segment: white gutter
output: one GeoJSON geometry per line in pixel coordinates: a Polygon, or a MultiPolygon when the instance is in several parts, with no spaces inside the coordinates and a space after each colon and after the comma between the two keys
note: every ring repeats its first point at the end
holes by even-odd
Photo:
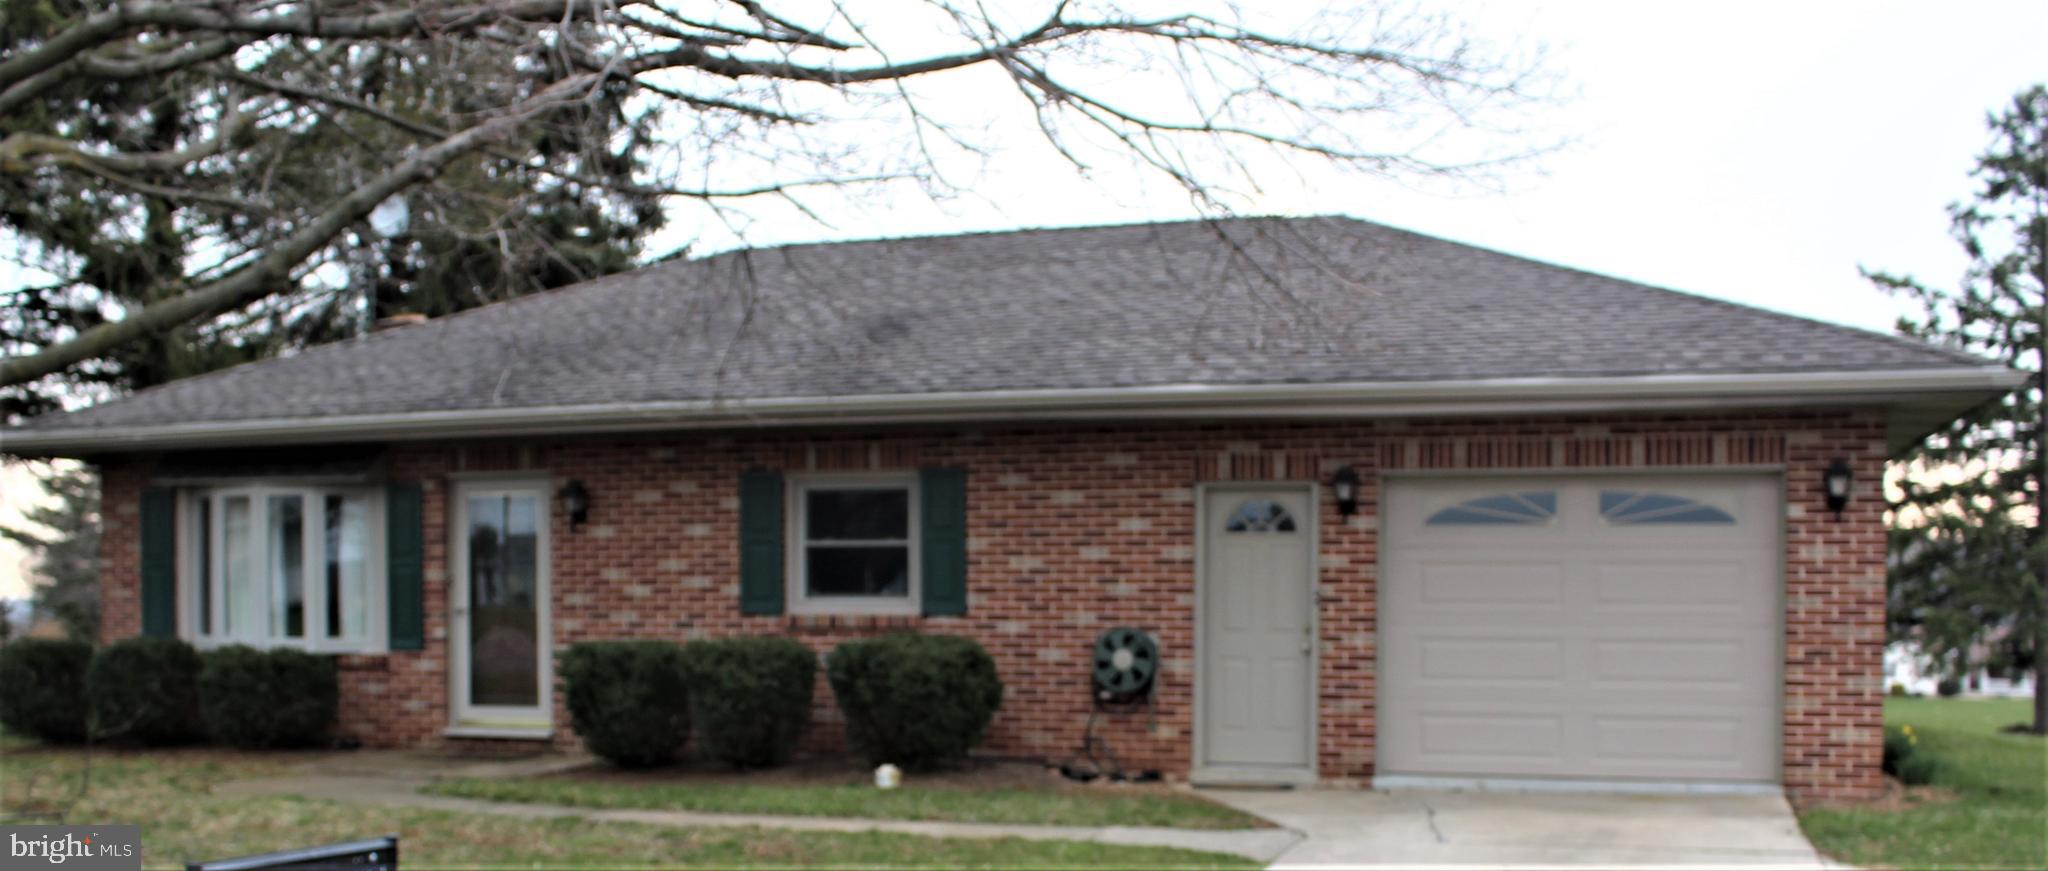
{"type": "Polygon", "coordinates": [[[458,410],[68,429],[0,431],[0,451],[28,455],[70,455],[152,449],[327,442],[349,442],[756,427],[961,422],[1007,422],[1267,418],[1326,419],[1526,413],[1574,413],[1774,406],[1898,405],[1910,402],[1982,400],[2021,384],[2024,374],[2000,367],[1837,372],[1686,375],[1244,385],[1185,384],[1130,387],[673,401],[458,410]]]}

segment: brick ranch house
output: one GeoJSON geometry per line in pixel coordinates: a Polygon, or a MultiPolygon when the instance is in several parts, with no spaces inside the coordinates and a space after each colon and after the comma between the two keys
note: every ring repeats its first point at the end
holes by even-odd
{"type": "MultiPolygon", "coordinates": [[[[1109,627],[1141,627],[1162,650],[1152,712],[1106,715],[1101,728],[1125,764],[1205,781],[1445,784],[1547,780],[1782,789],[1799,798],[1867,796],[1879,787],[1886,540],[1880,484],[1886,457],[2016,381],[2008,372],[1944,349],[1578,272],[1346,218],[1232,220],[794,246],[669,263],[162,386],[0,433],[10,454],[85,458],[104,473],[104,633],[300,646],[341,656],[344,732],[372,746],[491,740],[572,744],[550,654],[578,640],[788,634],[824,651],[845,638],[902,630],[972,635],[995,655],[1008,691],[984,748],[998,755],[1062,759],[1079,746],[1090,709],[1091,644],[1109,627]]],[[[838,740],[829,694],[820,691],[812,742],[838,740]]]]}

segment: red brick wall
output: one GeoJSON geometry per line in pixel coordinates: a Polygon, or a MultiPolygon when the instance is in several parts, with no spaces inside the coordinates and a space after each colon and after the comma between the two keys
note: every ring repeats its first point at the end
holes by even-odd
{"type": "MultiPolygon", "coordinates": [[[[1063,758],[1078,746],[1089,709],[1085,658],[1097,632],[1116,625],[1139,625],[1158,637],[1164,656],[1155,714],[1112,717],[1101,728],[1127,766],[1184,774],[1190,763],[1192,728],[1195,486],[1203,481],[1320,478],[1339,465],[1354,465],[1366,479],[1358,515],[1342,520],[1327,495],[1322,501],[1318,766],[1326,780],[1364,781],[1374,760],[1378,471],[1391,468],[1663,468],[1718,465],[1784,466],[1787,486],[1784,785],[1799,798],[1867,796],[1879,786],[1885,537],[1878,488],[1884,456],[1882,416],[1871,411],[1503,420],[901,430],[860,435],[756,434],[399,445],[393,449],[392,476],[426,484],[427,650],[344,659],[344,728],[371,745],[435,742],[446,720],[447,489],[460,475],[527,469],[554,482],[582,479],[593,496],[589,522],[573,532],[558,511],[552,522],[556,645],[601,638],[787,633],[823,650],[846,638],[904,628],[974,635],[995,655],[1009,690],[985,749],[1013,756],[1063,758]],[[954,618],[742,617],[737,608],[736,484],[741,471],[757,466],[787,471],[908,468],[951,465],[969,470],[969,616],[954,618]],[[1837,455],[1852,460],[1860,492],[1839,524],[1821,508],[1819,473],[1837,455]]],[[[108,466],[107,636],[136,632],[133,507],[144,473],[133,465],[108,466]]],[[[840,734],[821,680],[813,747],[832,747],[840,734]]]]}

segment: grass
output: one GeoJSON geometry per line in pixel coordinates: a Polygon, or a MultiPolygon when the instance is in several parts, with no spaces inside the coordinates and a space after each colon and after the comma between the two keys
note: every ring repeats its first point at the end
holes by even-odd
{"type": "Polygon", "coordinates": [[[1888,726],[1912,725],[1919,736],[1919,752],[1933,754],[1940,764],[1930,790],[1915,790],[1906,800],[1868,806],[1838,805],[1810,808],[1801,813],[1802,828],[1819,849],[1838,860],[1867,867],[2048,868],[2048,741],[2037,736],[2002,733],[2005,726],[2030,720],[2030,700],[1893,699],[1885,703],[1888,726]]]}
{"type": "Polygon", "coordinates": [[[1114,825],[1215,829],[1255,828],[1266,824],[1263,820],[1194,795],[1145,790],[1011,786],[998,788],[906,786],[887,791],[854,784],[790,785],[702,782],[680,783],[621,783],[554,777],[501,780],[451,780],[429,786],[430,793],[496,801],[538,803],[597,808],[629,808],[773,815],[849,817],[853,818],[1088,826],[1114,825]]]}
{"type": "Polygon", "coordinates": [[[293,757],[198,750],[95,754],[91,763],[91,791],[78,793],[85,756],[76,750],[16,749],[0,756],[0,816],[58,808],[66,822],[136,823],[142,826],[145,864],[153,868],[399,832],[404,867],[841,866],[919,866],[1256,867],[1238,857],[1183,850],[1050,841],[945,839],[886,833],[797,832],[751,828],[682,828],[563,819],[532,819],[297,798],[238,798],[210,795],[212,786],[229,780],[287,775],[293,757]]]}

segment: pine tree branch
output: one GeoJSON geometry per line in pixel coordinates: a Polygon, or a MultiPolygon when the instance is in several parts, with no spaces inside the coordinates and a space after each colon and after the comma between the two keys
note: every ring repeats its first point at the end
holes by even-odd
{"type": "Polygon", "coordinates": [[[597,81],[596,75],[582,75],[559,81],[519,105],[444,138],[358,188],[267,249],[261,257],[215,281],[146,306],[124,318],[97,326],[29,355],[9,358],[0,363],[0,386],[22,384],[63,370],[148,334],[224,312],[269,295],[288,280],[297,266],[355,222],[365,219],[378,204],[397,193],[432,177],[451,161],[475,151],[533,119],[572,104],[597,81]]]}

